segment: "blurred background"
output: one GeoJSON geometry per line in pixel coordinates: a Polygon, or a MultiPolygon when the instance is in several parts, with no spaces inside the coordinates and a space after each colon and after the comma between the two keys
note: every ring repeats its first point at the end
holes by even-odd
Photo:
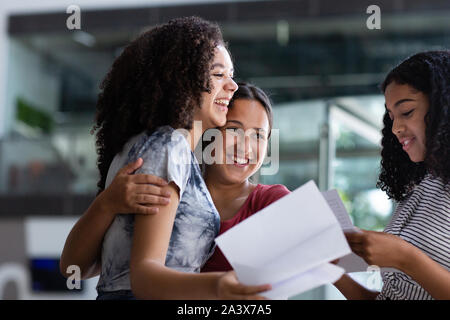
{"type": "MultiPolygon", "coordinates": [[[[274,104],[274,128],[280,130],[280,169],[276,175],[255,177],[261,183],[282,183],[292,190],[313,178],[321,190],[336,188],[357,227],[374,230],[383,230],[395,206],[384,193],[375,188],[380,162],[380,132],[385,102],[378,86],[389,69],[408,56],[419,51],[450,48],[450,1],[401,0],[376,2],[363,0],[235,1],[154,1],[80,0],[73,2],[57,0],[0,2],[0,299],[95,299],[96,278],[83,282],[81,290],[68,290],[58,268],[59,258],[65,239],[77,218],[86,210],[96,193],[97,170],[94,137],[90,134],[100,82],[123,47],[145,29],[175,17],[196,15],[219,23],[233,56],[237,79],[252,82],[268,92],[274,104]],[[381,12],[381,29],[369,29],[366,23],[371,14],[365,12],[371,4],[379,5],[381,12]],[[74,3],[81,9],[80,30],[69,30],[66,23],[73,12],[67,13],[67,8],[74,3]]],[[[331,286],[323,286],[290,299],[340,299],[344,298],[331,286]]],[[[363,282],[367,274],[353,276],[363,282]]]]}

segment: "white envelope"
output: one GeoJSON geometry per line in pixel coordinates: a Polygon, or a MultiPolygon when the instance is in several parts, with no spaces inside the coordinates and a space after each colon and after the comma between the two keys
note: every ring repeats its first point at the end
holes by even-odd
{"type": "MultiPolygon", "coordinates": [[[[317,275],[329,273],[334,280],[339,272],[342,276],[343,269],[333,265],[329,266],[328,262],[346,255],[351,252],[344,235],[335,216],[313,181],[311,181],[273,203],[216,238],[216,242],[236,272],[239,279],[243,284],[254,285],[271,283],[274,291],[276,286],[292,287],[293,279],[300,280],[302,276],[311,280],[312,287],[323,284],[323,279],[317,278],[317,275]]],[[[299,285],[297,292],[290,292],[290,294],[300,293],[304,291],[299,285]]],[[[269,291],[268,295],[274,294],[269,291]]]]}

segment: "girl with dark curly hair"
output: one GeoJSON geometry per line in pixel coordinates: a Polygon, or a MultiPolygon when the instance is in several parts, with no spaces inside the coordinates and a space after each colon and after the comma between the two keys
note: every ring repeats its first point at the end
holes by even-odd
{"type": "MultiPolygon", "coordinates": [[[[259,293],[268,290],[271,286],[246,286],[239,283],[233,271],[196,274],[213,251],[215,238],[219,232],[220,218],[203,179],[193,152],[200,137],[206,129],[225,125],[227,106],[237,88],[233,78],[233,65],[217,25],[194,17],[173,20],[150,30],[131,43],[116,60],[101,86],[103,90],[99,96],[96,122],[100,177],[98,199],[103,192],[124,165],[142,157],[143,163],[136,173],[158,176],[169,182],[161,192],[169,192],[169,203],[158,205],[158,215],[143,215],[117,214],[104,235],[101,257],[101,272],[97,290],[99,294],[98,299],[131,299],[135,298],[170,299],[260,299],[259,293]]],[[[71,237],[83,237],[82,225],[89,221],[84,215],[85,221],[74,227],[66,242],[72,242],[71,237]]],[[[77,248],[65,248],[61,260],[61,269],[64,274],[64,255],[73,255],[77,248]]],[[[94,201],[88,212],[109,210],[94,201]]]]}
{"type": "Polygon", "coordinates": [[[352,250],[359,255],[370,265],[396,268],[402,272],[383,272],[383,285],[381,293],[369,291],[355,282],[347,276],[343,276],[335,285],[347,298],[358,299],[450,299],[450,124],[450,50],[419,53],[407,59],[390,71],[381,86],[385,96],[386,108],[382,133],[381,171],[377,185],[391,197],[399,202],[392,219],[383,232],[364,231],[346,235],[352,250]]]}

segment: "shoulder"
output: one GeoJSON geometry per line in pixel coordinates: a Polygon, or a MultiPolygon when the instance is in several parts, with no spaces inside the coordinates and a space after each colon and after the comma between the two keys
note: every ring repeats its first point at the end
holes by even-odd
{"type": "Polygon", "coordinates": [[[417,184],[404,200],[399,201],[392,218],[391,223],[398,221],[402,221],[406,219],[411,219],[411,216],[420,216],[422,220],[428,217],[431,219],[443,219],[447,222],[450,208],[450,184],[444,184],[442,179],[433,177],[430,175],[426,175],[419,184],[417,184]]]}
{"type": "Polygon", "coordinates": [[[450,205],[450,184],[445,184],[441,178],[430,176],[432,175],[426,175],[418,185],[414,189],[411,193],[411,198],[415,195],[421,199],[434,199],[440,202],[444,202],[450,205]]]}
{"type": "Polygon", "coordinates": [[[258,184],[256,188],[257,192],[262,196],[268,196],[272,195],[276,196],[277,195],[283,196],[290,193],[286,186],[280,184],[266,185],[262,184],[258,184]]]}
{"type": "Polygon", "coordinates": [[[285,186],[280,184],[268,185],[258,184],[254,191],[254,201],[261,209],[278,200],[284,196],[290,193],[290,192],[285,186]]]}
{"type": "Polygon", "coordinates": [[[421,186],[425,189],[431,188],[436,190],[437,189],[447,193],[450,193],[450,184],[445,184],[444,182],[441,178],[437,177],[433,177],[432,175],[428,174],[427,174],[420,183],[419,186],[421,186]]]}
{"type": "Polygon", "coordinates": [[[190,174],[190,170],[193,159],[190,147],[185,137],[177,130],[175,130],[169,126],[158,127],[152,134],[143,133],[138,137],[137,141],[128,153],[128,162],[133,161],[140,157],[144,162],[142,166],[135,172],[155,175],[167,180],[169,182],[174,181],[182,192],[190,174]]]}
{"type": "Polygon", "coordinates": [[[135,143],[128,153],[128,159],[132,161],[140,157],[144,159],[149,158],[152,160],[156,160],[162,157],[166,157],[170,154],[180,156],[190,154],[190,147],[185,137],[178,131],[169,126],[163,126],[158,128],[151,134],[144,132],[140,134],[135,143]]]}

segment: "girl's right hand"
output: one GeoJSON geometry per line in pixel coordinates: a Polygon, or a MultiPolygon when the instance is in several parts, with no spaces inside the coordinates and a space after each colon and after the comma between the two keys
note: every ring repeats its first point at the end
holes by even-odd
{"type": "Polygon", "coordinates": [[[269,284],[254,286],[248,286],[243,284],[238,281],[235,271],[230,271],[225,273],[218,278],[217,294],[219,299],[228,300],[266,300],[267,298],[257,294],[263,292],[271,289],[271,285],[269,284]]]}
{"type": "Polygon", "coordinates": [[[99,196],[106,211],[115,214],[119,213],[123,214],[127,213],[142,214],[154,214],[158,213],[158,208],[151,205],[166,205],[169,203],[170,193],[162,190],[168,183],[163,179],[156,176],[145,174],[133,174],[136,170],[142,166],[143,162],[142,158],[138,158],[135,162],[130,163],[121,169],[120,169],[111,183],[99,196]]]}

